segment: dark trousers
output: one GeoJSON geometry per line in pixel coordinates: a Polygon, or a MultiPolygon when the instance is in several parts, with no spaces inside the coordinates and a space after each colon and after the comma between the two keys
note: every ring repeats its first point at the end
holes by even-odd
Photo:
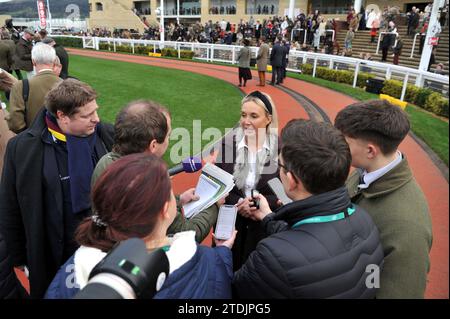
{"type": "Polygon", "coordinates": [[[281,81],[282,83],[282,67],[280,66],[273,66],[272,69],[272,77],[271,84],[280,84],[281,81]]]}
{"type": "Polygon", "coordinates": [[[387,56],[389,48],[387,46],[386,48],[382,48],[382,60],[380,61],[385,61],[387,60],[387,56]]]}

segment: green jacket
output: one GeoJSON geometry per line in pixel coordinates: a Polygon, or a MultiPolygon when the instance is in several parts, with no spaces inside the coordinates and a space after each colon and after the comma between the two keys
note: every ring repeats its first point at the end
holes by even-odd
{"type": "Polygon", "coordinates": [[[347,181],[347,185],[352,201],[366,210],[370,214],[379,230],[385,256],[383,269],[380,280],[380,288],[377,293],[376,298],[423,298],[426,286],[428,272],[430,267],[429,254],[432,244],[432,231],[431,220],[426,199],[422,191],[415,180],[405,157],[400,164],[377,180],[372,183],[367,189],[358,190],[360,173],[358,170],[351,175],[347,181]]]}
{"type": "MultiPolygon", "coordinates": [[[[216,224],[218,213],[218,206],[215,204],[207,209],[199,213],[190,219],[186,219],[181,211],[181,206],[177,196],[177,214],[173,222],[169,227],[166,234],[172,234],[184,231],[193,230],[196,234],[196,240],[199,244],[207,237],[213,225],[216,224]]],[[[104,155],[97,164],[93,173],[91,181],[92,187],[97,179],[106,168],[110,164],[121,157],[120,155],[114,152],[111,152],[104,155]]]]}

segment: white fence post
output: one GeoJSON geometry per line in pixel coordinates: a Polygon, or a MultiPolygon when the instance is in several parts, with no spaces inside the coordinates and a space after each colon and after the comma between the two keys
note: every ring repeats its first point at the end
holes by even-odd
{"type": "Polygon", "coordinates": [[[236,60],[235,59],[235,46],[233,46],[232,51],[232,64],[235,64],[236,60]]]}
{"type": "Polygon", "coordinates": [[[113,51],[116,52],[116,42],[114,37],[113,40],[113,51]]]}
{"type": "Polygon", "coordinates": [[[131,42],[132,53],[134,54],[135,52],[134,42],[131,42]]]}
{"type": "Polygon", "coordinates": [[[385,76],[387,80],[390,80],[391,78],[391,69],[389,66],[386,70],[386,74],[385,76]]]}
{"type": "Polygon", "coordinates": [[[408,83],[409,73],[406,73],[403,83],[403,86],[401,95],[400,100],[403,101],[404,101],[405,96],[407,88],[408,83]]]}
{"type": "Polygon", "coordinates": [[[178,59],[180,59],[181,58],[180,45],[181,44],[177,44],[178,54],[178,59]]]}
{"type": "Polygon", "coordinates": [[[353,88],[355,88],[357,84],[358,75],[359,71],[360,64],[359,61],[356,65],[355,69],[354,78],[353,84],[353,88]]]}
{"type": "Polygon", "coordinates": [[[313,72],[312,76],[315,77],[316,73],[317,63],[317,57],[315,57],[313,68],[313,72]]]}

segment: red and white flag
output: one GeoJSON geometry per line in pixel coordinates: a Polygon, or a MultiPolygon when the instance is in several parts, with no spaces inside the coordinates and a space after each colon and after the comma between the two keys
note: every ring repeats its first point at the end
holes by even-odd
{"type": "Polygon", "coordinates": [[[46,27],[47,22],[46,21],[46,11],[45,4],[43,0],[39,0],[37,1],[38,15],[39,13],[40,27],[41,29],[45,29],[46,27]]]}

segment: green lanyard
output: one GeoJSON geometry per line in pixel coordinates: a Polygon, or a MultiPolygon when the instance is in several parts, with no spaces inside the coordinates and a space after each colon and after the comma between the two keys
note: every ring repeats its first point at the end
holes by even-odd
{"type": "MultiPolygon", "coordinates": [[[[296,228],[301,225],[304,224],[319,223],[323,223],[335,221],[340,220],[345,218],[345,212],[341,212],[333,215],[320,216],[308,218],[300,221],[296,223],[292,226],[292,228],[296,228]]],[[[347,213],[349,217],[351,215],[355,212],[355,208],[352,206],[347,209],[347,213]]]]}

